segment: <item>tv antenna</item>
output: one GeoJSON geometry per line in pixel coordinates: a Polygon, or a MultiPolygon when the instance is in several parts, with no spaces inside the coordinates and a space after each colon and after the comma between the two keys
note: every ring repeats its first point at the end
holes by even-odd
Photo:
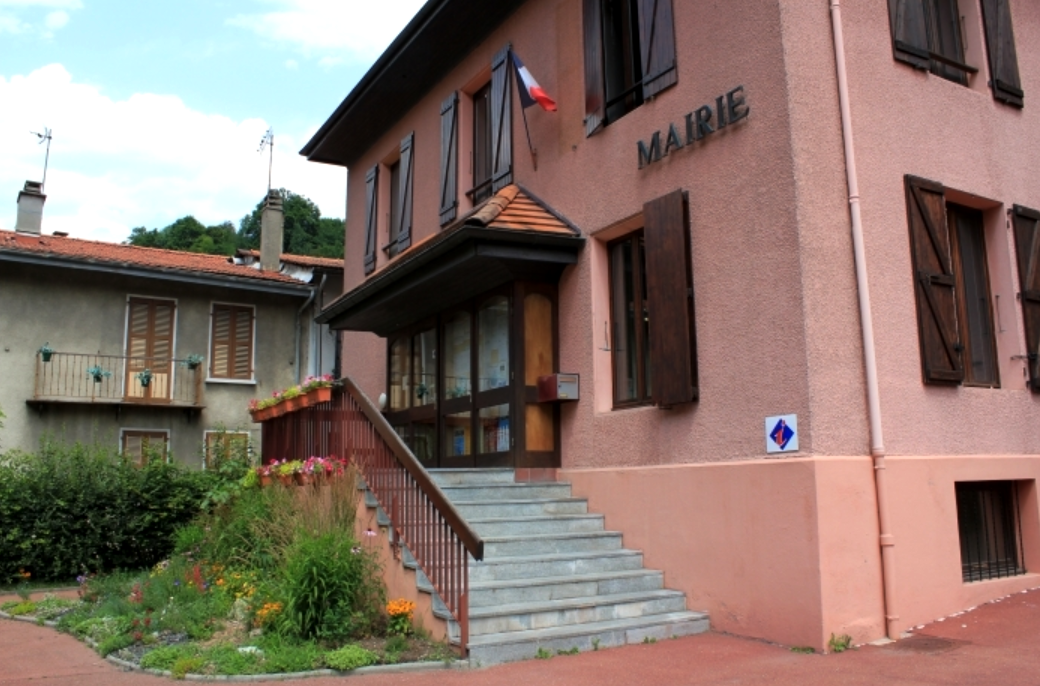
{"type": "Polygon", "coordinates": [[[273,131],[273,127],[269,127],[262,139],[258,148],[258,152],[262,153],[265,149],[269,149],[269,166],[268,193],[271,191],[271,178],[273,162],[274,135],[273,131]]]}
{"type": "Polygon", "coordinates": [[[49,160],[49,150],[52,138],[52,130],[46,127],[44,129],[44,133],[33,132],[29,132],[38,137],[38,144],[46,143],[45,163],[41,185],[41,191],[45,190],[46,177],[49,160]]]}

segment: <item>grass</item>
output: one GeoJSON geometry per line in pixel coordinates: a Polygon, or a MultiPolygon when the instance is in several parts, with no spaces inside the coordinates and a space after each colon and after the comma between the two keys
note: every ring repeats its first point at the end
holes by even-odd
{"type": "Polygon", "coordinates": [[[835,653],[840,653],[850,649],[852,646],[852,637],[846,634],[840,636],[836,636],[832,633],[828,643],[828,651],[835,653]]]}

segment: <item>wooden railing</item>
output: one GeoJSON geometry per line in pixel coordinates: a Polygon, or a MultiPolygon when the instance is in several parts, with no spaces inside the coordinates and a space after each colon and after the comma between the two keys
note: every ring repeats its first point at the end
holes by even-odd
{"type": "Polygon", "coordinates": [[[462,517],[372,402],[350,378],[341,380],[331,400],[263,422],[262,455],[264,463],[282,459],[305,459],[310,456],[344,456],[357,465],[368,487],[390,519],[393,539],[406,545],[459,625],[462,651],[466,652],[469,632],[468,599],[468,556],[483,560],[483,541],[462,517]]]}
{"type": "Polygon", "coordinates": [[[186,360],[58,352],[36,353],[33,401],[118,404],[125,403],[198,407],[203,405],[203,370],[202,365],[190,366],[186,360]],[[141,374],[147,369],[150,373],[147,383],[142,382],[141,374]]]}

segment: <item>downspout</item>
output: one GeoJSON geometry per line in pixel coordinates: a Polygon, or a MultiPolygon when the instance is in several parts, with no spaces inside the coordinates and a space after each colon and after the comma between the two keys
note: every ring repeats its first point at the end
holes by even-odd
{"type": "Polygon", "coordinates": [[[295,365],[297,380],[297,384],[301,383],[303,379],[300,368],[301,362],[301,318],[304,312],[313,302],[318,292],[322,291],[326,281],[327,273],[323,273],[320,283],[316,288],[311,290],[309,297],[301,307],[296,316],[295,337],[295,365]]]}
{"type": "Polygon", "coordinates": [[[886,634],[890,638],[897,638],[896,624],[899,618],[895,610],[894,540],[891,532],[887,506],[885,457],[871,307],[864,245],[859,191],[841,16],[840,0],[829,0],[832,24],[849,199],[866,381],[871,448],[875,478],[875,490],[880,539],[882,592],[886,634]]]}

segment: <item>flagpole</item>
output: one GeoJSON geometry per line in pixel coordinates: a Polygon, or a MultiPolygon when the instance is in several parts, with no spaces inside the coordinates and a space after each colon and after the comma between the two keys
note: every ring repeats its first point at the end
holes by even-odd
{"type": "MultiPolygon", "coordinates": [[[[526,134],[532,159],[533,169],[537,172],[537,153],[532,144],[526,113],[526,108],[524,105],[523,99],[521,96],[521,111],[524,121],[526,134]]],[[[518,67],[511,50],[509,56],[513,69],[519,97],[520,93],[521,84],[523,80],[519,72],[518,67]]]]}

